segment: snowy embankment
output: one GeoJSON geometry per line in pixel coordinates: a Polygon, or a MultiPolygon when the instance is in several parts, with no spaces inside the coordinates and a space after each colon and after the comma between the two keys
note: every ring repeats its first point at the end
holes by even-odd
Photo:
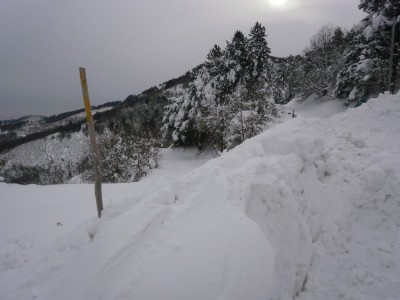
{"type": "MultiPolygon", "coordinates": [[[[273,128],[186,174],[189,163],[168,159],[169,165],[137,183],[105,186],[106,207],[101,221],[95,218],[94,200],[89,206],[89,186],[20,187],[13,185],[0,184],[0,299],[138,299],[142,300],[173,299],[227,299],[398,299],[400,291],[400,94],[394,96],[384,95],[363,105],[327,119],[299,116],[273,128]],[[30,201],[19,199],[21,190],[36,197],[30,201]],[[173,177],[173,168],[182,176],[173,177]],[[64,226],[56,226],[55,222],[61,222],[64,226]]],[[[200,159],[194,161],[198,166],[205,161],[200,159]]]]}

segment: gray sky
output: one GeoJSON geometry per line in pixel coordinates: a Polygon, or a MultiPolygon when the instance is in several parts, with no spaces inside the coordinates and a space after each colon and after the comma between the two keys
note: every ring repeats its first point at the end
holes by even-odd
{"type": "Polygon", "coordinates": [[[230,40],[237,28],[246,35],[257,20],[266,27],[269,45],[273,55],[282,56],[301,53],[312,36],[322,25],[330,23],[348,28],[357,23],[364,15],[358,8],[359,0],[112,0],[0,0],[0,119],[10,119],[30,114],[49,115],[76,109],[83,107],[79,75],[79,66],[86,68],[91,104],[96,105],[115,100],[124,100],[128,95],[139,93],[145,89],[181,75],[203,61],[210,48],[215,44],[225,47],[226,40],[230,40]]]}

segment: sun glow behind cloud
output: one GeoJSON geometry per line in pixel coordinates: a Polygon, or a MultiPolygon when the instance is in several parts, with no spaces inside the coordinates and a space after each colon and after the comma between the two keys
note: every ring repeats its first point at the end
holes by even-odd
{"type": "Polygon", "coordinates": [[[277,10],[290,10],[296,8],[300,5],[300,0],[266,0],[268,6],[277,10]]]}
{"type": "Polygon", "coordinates": [[[277,7],[282,7],[286,6],[288,1],[286,0],[269,0],[269,4],[272,6],[277,7]]]}

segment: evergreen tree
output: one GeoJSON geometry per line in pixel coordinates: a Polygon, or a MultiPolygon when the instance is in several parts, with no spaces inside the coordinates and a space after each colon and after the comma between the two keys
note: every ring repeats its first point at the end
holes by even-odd
{"type": "Polygon", "coordinates": [[[223,71],[223,54],[222,50],[218,45],[214,45],[214,46],[209,52],[207,56],[207,61],[205,62],[205,66],[207,69],[210,76],[215,76],[220,75],[223,71]]]}
{"type": "Polygon", "coordinates": [[[369,14],[372,16],[376,16],[381,15],[385,16],[387,18],[392,19],[398,17],[400,14],[400,2],[397,0],[361,0],[359,6],[360,9],[369,14]]]}
{"type": "Polygon", "coordinates": [[[195,124],[195,117],[197,113],[197,104],[191,96],[189,89],[186,89],[183,94],[177,97],[170,97],[171,104],[167,105],[165,109],[165,113],[163,119],[163,135],[165,140],[172,140],[175,145],[182,146],[195,145],[198,134],[197,135],[195,124]]]}
{"type": "MultiPolygon", "coordinates": [[[[338,75],[334,93],[336,97],[345,99],[346,103],[359,100],[360,98],[380,93],[389,90],[389,65],[392,25],[396,17],[400,15],[400,3],[396,0],[387,0],[379,1],[375,0],[367,1],[362,0],[360,4],[359,8],[370,14],[366,18],[361,21],[359,25],[352,29],[347,37],[349,41],[348,46],[345,50],[345,65],[338,75]]],[[[397,42],[394,48],[394,59],[392,76],[392,80],[396,82],[396,74],[399,67],[399,60],[400,48],[399,44],[400,34],[397,34],[397,42]]]]}
{"type": "Polygon", "coordinates": [[[215,44],[208,54],[206,62],[197,71],[187,89],[179,96],[170,98],[171,104],[166,107],[163,121],[165,137],[172,139],[176,146],[195,145],[200,148],[212,147],[222,151],[228,148],[232,148],[246,139],[260,132],[269,119],[269,115],[273,110],[273,104],[267,101],[268,91],[266,85],[269,72],[269,50],[266,40],[265,28],[257,22],[248,38],[244,36],[242,32],[236,31],[231,41],[227,43],[226,48],[223,50],[215,44]]]}
{"type": "Polygon", "coordinates": [[[248,61],[247,48],[247,39],[239,29],[234,35],[231,42],[227,42],[226,48],[224,52],[224,65],[225,67],[223,71],[223,88],[225,93],[231,93],[236,89],[237,84],[245,82],[246,69],[249,65],[248,61]]]}
{"type": "Polygon", "coordinates": [[[229,133],[228,142],[228,147],[231,148],[262,131],[265,123],[269,120],[267,114],[274,105],[267,100],[269,92],[268,82],[271,70],[269,58],[270,50],[266,38],[265,28],[258,21],[252,28],[248,38],[243,39],[242,35],[234,36],[232,43],[227,46],[229,58],[229,53],[239,53],[244,55],[239,55],[233,56],[236,61],[236,65],[239,65],[234,90],[230,93],[228,110],[229,114],[229,121],[228,128],[229,133]],[[237,50],[232,51],[235,45],[237,50]],[[245,49],[242,48],[244,44],[245,49]]]}
{"type": "Polygon", "coordinates": [[[268,67],[270,52],[266,38],[267,37],[265,27],[257,22],[251,29],[248,40],[247,45],[247,51],[248,59],[247,57],[248,65],[248,73],[249,77],[248,80],[252,83],[257,80],[264,79],[263,76],[266,75],[268,76],[270,71],[268,67]]]}
{"type": "Polygon", "coordinates": [[[337,76],[334,92],[334,96],[338,98],[346,99],[345,103],[347,104],[367,93],[367,87],[370,85],[371,77],[368,73],[371,68],[372,62],[369,56],[370,51],[367,48],[368,43],[363,33],[365,27],[362,22],[360,25],[353,28],[346,37],[348,41],[348,47],[343,51],[344,62],[344,66],[337,76]]]}

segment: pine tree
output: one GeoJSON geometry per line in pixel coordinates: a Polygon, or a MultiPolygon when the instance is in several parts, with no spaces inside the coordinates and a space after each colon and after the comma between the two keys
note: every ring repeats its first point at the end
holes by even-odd
{"type": "Polygon", "coordinates": [[[220,151],[231,148],[260,132],[273,110],[273,104],[267,101],[268,91],[266,85],[269,72],[269,50],[266,40],[265,28],[256,22],[248,39],[242,32],[236,31],[231,41],[227,43],[226,47],[223,51],[218,45],[214,45],[207,55],[207,59],[202,67],[198,69],[188,87],[179,97],[170,97],[171,104],[167,106],[163,121],[165,137],[172,139],[175,145],[183,146],[188,145],[195,145],[199,148],[213,147],[220,151]]]}
{"type": "Polygon", "coordinates": [[[219,45],[214,45],[212,49],[209,52],[207,56],[207,61],[205,62],[205,66],[207,69],[210,76],[215,76],[220,75],[223,70],[223,54],[222,50],[219,45]]]}
{"type": "Polygon", "coordinates": [[[370,72],[372,62],[369,56],[369,52],[367,48],[368,43],[363,33],[366,26],[364,23],[360,23],[360,25],[356,26],[347,34],[346,39],[348,41],[348,45],[343,53],[344,61],[344,66],[337,76],[334,92],[334,96],[342,99],[346,99],[345,103],[348,104],[352,101],[360,97],[367,92],[366,89],[370,85],[371,77],[368,73],[370,72]]]}
{"type": "MultiPolygon", "coordinates": [[[[383,92],[389,89],[389,69],[390,45],[392,25],[396,17],[400,15],[400,2],[396,0],[362,0],[359,7],[370,15],[361,21],[359,25],[352,29],[347,37],[349,44],[345,51],[345,65],[338,75],[334,93],[336,97],[345,99],[346,103],[359,100],[361,97],[369,96],[383,92]]],[[[393,79],[395,79],[399,65],[400,47],[398,41],[394,49],[393,79]]],[[[400,38],[398,33],[397,38],[400,38]]]]}
{"type": "Polygon", "coordinates": [[[397,17],[400,15],[400,2],[397,0],[361,0],[359,6],[360,9],[369,14],[372,16],[375,16],[382,15],[390,19],[394,19],[392,18],[397,17]]]}
{"type": "Polygon", "coordinates": [[[196,136],[195,132],[194,123],[193,119],[195,115],[197,110],[196,103],[193,102],[190,95],[189,89],[185,89],[181,95],[174,97],[169,97],[170,104],[165,107],[165,111],[163,119],[163,126],[162,130],[164,139],[167,140],[171,140],[174,144],[179,146],[192,145],[193,140],[196,136]]]}
{"type": "Polygon", "coordinates": [[[270,71],[268,67],[269,61],[270,52],[271,52],[266,39],[266,28],[257,22],[251,29],[248,40],[247,45],[247,51],[248,59],[247,57],[248,65],[248,72],[247,70],[249,76],[248,80],[253,83],[254,82],[261,79],[267,79],[262,77],[266,74],[268,77],[270,71]]]}
{"type": "Polygon", "coordinates": [[[236,88],[237,84],[245,82],[245,73],[248,66],[247,43],[247,39],[239,29],[234,35],[231,42],[227,42],[226,48],[224,52],[224,56],[223,87],[225,93],[233,92],[236,88]]]}
{"type": "Polygon", "coordinates": [[[241,32],[236,33],[231,43],[228,43],[226,50],[226,56],[231,65],[235,66],[235,68],[230,68],[238,71],[230,78],[235,78],[234,84],[231,86],[232,90],[229,94],[228,107],[229,116],[228,129],[229,133],[228,140],[228,147],[231,148],[262,131],[264,125],[267,120],[267,111],[274,105],[267,100],[269,92],[267,83],[270,77],[270,73],[271,69],[269,59],[270,50],[267,43],[265,29],[258,21],[252,28],[248,38],[245,38],[241,32]]]}

